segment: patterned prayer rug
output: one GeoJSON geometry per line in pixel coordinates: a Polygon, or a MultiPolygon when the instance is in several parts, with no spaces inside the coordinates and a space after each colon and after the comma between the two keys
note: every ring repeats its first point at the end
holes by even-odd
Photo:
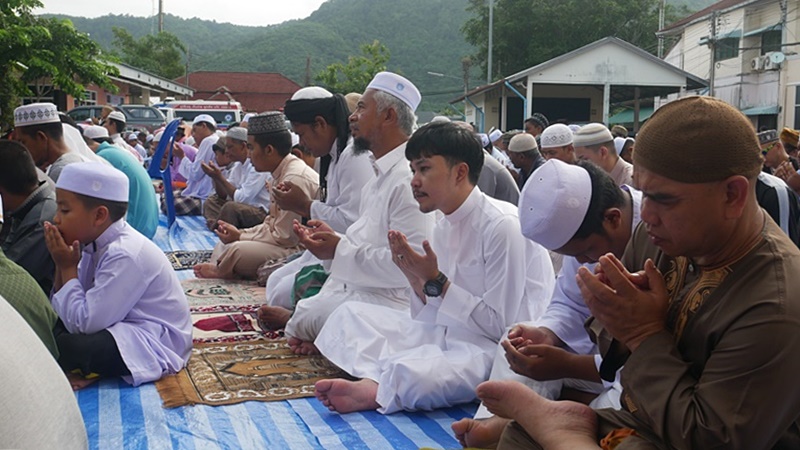
{"type": "Polygon", "coordinates": [[[214,343],[251,341],[265,338],[272,339],[277,339],[283,336],[283,332],[269,330],[266,326],[262,326],[257,319],[257,311],[260,305],[216,305],[218,306],[196,307],[190,307],[192,321],[194,325],[193,332],[193,343],[214,343]]]}
{"type": "Polygon", "coordinates": [[[155,383],[165,408],[196,404],[213,405],[228,405],[252,400],[263,401],[279,401],[313,396],[315,382],[322,379],[347,377],[345,373],[321,356],[303,356],[293,354],[284,339],[270,340],[265,339],[257,341],[213,344],[209,343],[195,345],[186,368],[177,374],[165,377],[155,383]]]}
{"type": "Polygon", "coordinates": [[[172,266],[174,270],[183,270],[192,269],[194,265],[201,263],[209,262],[212,252],[211,250],[201,250],[191,251],[182,250],[178,251],[164,252],[172,266]]]}
{"type": "Polygon", "coordinates": [[[211,279],[199,279],[194,278],[181,281],[190,307],[229,305],[252,305],[265,303],[265,288],[257,286],[254,281],[211,279]]]}

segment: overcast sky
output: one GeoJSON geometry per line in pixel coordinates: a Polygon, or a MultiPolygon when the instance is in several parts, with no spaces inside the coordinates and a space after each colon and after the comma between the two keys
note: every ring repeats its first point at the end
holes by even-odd
{"type": "MultiPolygon", "coordinates": [[[[228,4],[217,0],[163,0],[164,12],[185,18],[197,17],[206,20],[212,20],[240,25],[263,26],[307,17],[326,0],[237,0],[228,4]]],[[[158,13],[158,0],[99,1],[95,0],[40,0],[45,5],[35,13],[65,14],[73,16],[94,18],[110,14],[126,14],[134,16],[149,17],[158,13]]]]}

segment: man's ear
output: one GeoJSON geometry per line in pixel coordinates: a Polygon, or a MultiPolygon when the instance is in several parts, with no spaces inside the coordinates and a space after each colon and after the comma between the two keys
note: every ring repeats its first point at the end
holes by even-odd
{"type": "Polygon", "coordinates": [[[460,162],[455,166],[456,174],[456,181],[461,182],[467,181],[468,183],[469,177],[469,165],[465,162],[460,162]]]}
{"type": "Polygon", "coordinates": [[[622,224],[622,213],[621,209],[614,207],[607,209],[604,213],[604,221],[611,229],[615,229],[619,228],[622,224]]]}
{"type": "Polygon", "coordinates": [[[737,218],[741,216],[746,205],[751,186],[749,180],[743,176],[739,175],[735,175],[730,177],[722,182],[725,190],[725,202],[726,218],[737,218]]]}
{"type": "Polygon", "coordinates": [[[319,127],[323,129],[328,126],[328,124],[322,116],[315,116],[313,125],[315,126],[313,127],[319,127]]]}

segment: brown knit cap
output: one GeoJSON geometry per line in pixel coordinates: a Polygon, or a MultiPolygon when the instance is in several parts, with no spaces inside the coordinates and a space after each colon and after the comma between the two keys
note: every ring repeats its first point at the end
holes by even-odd
{"type": "Polygon", "coordinates": [[[712,97],[693,96],[671,102],[658,109],[645,124],[637,136],[636,149],[633,155],[634,166],[640,167],[664,177],[683,183],[700,183],[720,181],[734,175],[742,175],[749,178],[757,176],[762,166],[760,148],[754,128],[745,115],[725,102],[712,97]]]}

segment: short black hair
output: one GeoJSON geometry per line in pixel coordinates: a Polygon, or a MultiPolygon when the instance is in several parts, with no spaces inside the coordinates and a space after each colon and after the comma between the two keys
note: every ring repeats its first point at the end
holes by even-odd
{"type": "Polygon", "coordinates": [[[38,185],[38,176],[35,165],[30,154],[23,145],[15,141],[4,139],[0,141],[0,187],[12,194],[21,195],[30,194],[38,185]]]}
{"type": "Polygon", "coordinates": [[[469,180],[472,185],[476,185],[482,169],[484,160],[483,150],[478,137],[473,133],[455,124],[448,122],[431,123],[420,128],[413,134],[406,145],[405,156],[410,161],[423,157],[442,156],[452,167],[461,162],[466,163],[469,168],[469,180]]]}
{"type": "Polygon", "coordinates": [[[284,157],[290,153],[292,148],[292,138],[290,132],[286,130],[269,133],[257,134],[252,135],[254,139],[259,145],[260,147],[265,148],[270,145],[274,147],[280,156],[284,157]]]}
{"type": "Polygon", "coordinates": [[[582,160],[575,163],[579,166],[584,168],[589,174],[591,182],[592,192],[589,206],[583,221],[578,229],[572,239],[583,239],[593,234],[606,235],[603,225],[605,218],[605,211],[610,208],[623,207],[626,200],[621,188],[615,182],[608,173],[589,161],[582,160]]]}
{"type": "Polygon", "coordinates": [[[56,140],[61,140],[63,137],[63,128],[61,122],[53,122],[49,123],[17,127],[17,130],[30,137],[35,137],[38,132],[42,132],[51,139],[56,140]]]}
{"type": "Polygon", "coordinates": [[[112,222],[115,222],[125,216],[128,208],[128,202],[117,202],[84,195],[83,194],[73,193],[83,205],[86,209],[93,209],[102,206],[106,207],[112,222]]]}

